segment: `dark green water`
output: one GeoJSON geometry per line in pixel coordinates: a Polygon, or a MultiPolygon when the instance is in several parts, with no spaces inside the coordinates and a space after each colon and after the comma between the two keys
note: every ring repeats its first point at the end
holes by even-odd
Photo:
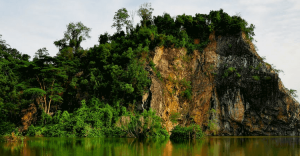
{"type": "Polygon", "coordinates": [[[22,143],[13,142],[9,143],[4,142],[0,142],[0,156],[58,156],[87,156],[91,155],[108,156],[186,156],[204,156],[208,155],[217,156],[265,156],[300,156],[300,137],[210,137],[200,140],[183,141],[177,142],[166,140],[141,140],[130,138],[107,138],[103,139],[95,138],[43,138],[31,137],[33,138],[28,138],[22,143]]]}

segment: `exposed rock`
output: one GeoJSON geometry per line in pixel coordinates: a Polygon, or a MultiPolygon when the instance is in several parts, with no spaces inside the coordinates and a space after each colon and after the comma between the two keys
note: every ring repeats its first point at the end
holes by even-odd
{"type": "Polygon", "coordinates": [[[22,112],[22,116],[21,121],[23,126],[22,126],[20,130],[21,132],[26,131],[31,124],[35,122],[36,122],[37,118],[37,108],[35,104],[30,104],[28,108],[27,109],[23,109],[22,112]]]}
{"type": "Polygon", "coordinates": [[[250,41],[246,39],[244,33],[237,34],[236,36],[222,36],[216,37],[213,32],[209,37],[210,42],[206,48],[201,52],[195,50],[193,54],[187,55],[185,47],[180,49],[159,47],[154,50],[153,61],[163,77],[163,81],[159,80],[153,73],[151,76],[152,84],[147,94],[143,99],[143,103],[148,110],[147,104],[154,109],[163,120],[164,125],[170,133],[175,124],[170,121],[170,114],[173,112],[179,112],[181,116],[178,124],[187,125],[194,123],[201,125],[204,130],[208,129],[208,121],[214,119],[217,125],[217,135],[300,135],[300,130],[299,103],[290,95],[288,90],[283,85],[279,77],[270,66],[264,62],[255,50],[254,46],[250,41]],[[188,88],[181,83],[185,80],[191,81],[192,93],[192,98],[189,99],[183,96],[183,91],[188,88]],[[215,109],[217,114],[209,113],[211,109],[215,109]],[[230,67],[234,68],[228,69],[230,67]]]}

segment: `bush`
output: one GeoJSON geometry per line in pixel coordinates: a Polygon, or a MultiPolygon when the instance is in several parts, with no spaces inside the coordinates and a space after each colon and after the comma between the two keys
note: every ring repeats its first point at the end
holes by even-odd
{"type": "Polygon", "coordinates": [[[192,92],[191,88],[188,88],[185,90],[180,94],[184,95],[182,96],[188,99],[189,100],[193,99],[192,98],[192,92]]]}
{"type": "Polygon", "coordinates": [[[290,89],[289,92],[293,97],[297,98],[299,96],[295,93],[297,93],[297,90],[290,89]]]}
{"type": "Polygon", "coordinates": [[[178,112],[171,112],[170,115],[170,121],[173,123],[177,123],[177,119],[180,117],[180,113],[178,112]]]}
{"type": "Polygon", "coordinates": [[[181,139],[196,139],[203,138],[205,136],[202,130],[199,125],[193,124],[192,125],[185,127],[179,125],[175,126],[173,130],[171,131],[172,133],[170,137],[170,139],[176,139],[174,140],[181,139]]]}
{"type": "Polygon", "coordinates": [[[128,130],[127,131],[129,136],[133,137],[148,138],[168,138],[169,136],[165,129],[162,126],[160,117],[156,115],[155,111],[151,110],[153,109],[151,107],[149,111],[145,110],[144,111],[144,112],[139,115],[134,115],[136,116],[130,115],[130,122],[128,126],[128,130]]]}
{"type": "Polygon", "coordinates": [[[258,76],[252,76],[253,79],[257,81],[261,80],[260,79],[260,77],[258,76]]]}
{"type": "Polygon", "coordinates": [[[259,70],[262,65],[260,62],[259,64],[255,69],[255,70],[259,70]]]}
{"type": "Polygon", "coordinates": [[[14,123],[2,121],[0,121],[0,126],[1,124],[0,129],[0,137],[2,135],[9,134],[14,131],[15,127],[16,127],[14,123]]]}
{"type": "Polygon", "coordinates": [[[215,135],[217,131],[217,120],[214,118],[216,114],[216,110],[214,109],[212,109],[209,111],[210,115],[211,113],[213,118],[211,120],[210,119],[208,123],[209,131],[213,132],[215,135]]]}
{"type": "Polygon", "coordinates": [[[232,72],[233,72],[237,70],[233,67],[229,67],[227,70],[227,71],[232,72]]]}
{"type": "Polygon", "coordinates": [[[264,76],[265,80],[270,80],[272,78],[269,76],[265,76],[265,78],[264,76]]]}

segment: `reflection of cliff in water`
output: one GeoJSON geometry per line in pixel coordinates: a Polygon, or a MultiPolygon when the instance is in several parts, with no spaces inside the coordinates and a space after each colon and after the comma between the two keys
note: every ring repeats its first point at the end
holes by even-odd
{"type": "Polygon", "coordinates": [[[200,140],[170,141],[169,139],[164,140],[154,140],[152,139],[140,140],[132,138],[29,138],[22,143],[18,142],[6,143],[0,141],[0,153],[5,156],[20,155],[40,156],[47,155],[59,156],[62,155],[85,155],[83,156],[92,155],[119,155],[142,156],[148,156],[152,155],[159,156],[187,156],[191,155],[199,156],[203,155],[230,156],[265,155],[282,155],[289,156],[300,155],[300,137],[207,137],[207,138],[200,140]]]}

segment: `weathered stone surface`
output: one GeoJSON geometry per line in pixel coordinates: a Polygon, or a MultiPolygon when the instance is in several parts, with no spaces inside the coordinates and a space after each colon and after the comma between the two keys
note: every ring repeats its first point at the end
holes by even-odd
{"type": "Polygon", "coordinates": [[[21,111],[22,115],[21,121],[23,126],[19,129],[21,132],[26,131],[31,124],[35,122],[36,122],[37,118],[37,108],[35,104],[30,104],[28,108],[21,111]]]}
{"type": "Polygon", "coordinates": [[[151,74],[152,83],[147,96],[143,97],[143,103],[146,109],[152,107],[163,120],[164,125],[170,132],[176,124],[170,121],[170,114],[174,112],[178,112],[182,115],[178,120],[181,125],[188,125],[193,122],[202,126],[203,130],[207,130],[208,120],[215,119],[217,124],[218,130],[217,135],[300,135],[300,128],[299,103],[290,95],[288,91],[283,85],[278,75],[273,71],[269,65],[265,64],[255,50],[254,46],[250,41],[246,40],[244,32],[234,36],[222,36],[215,37],[213,32],[209,38],[211,42],[208,45],[202,52],[195,50],[193,54],[187,56],[184,48],[177,49],[159,47],[153,53],[153,61],[163,77],[163,81],[159,80],[154,74],[151,74]],[[182,92],[187,88],[180,83],[184,80],[191,81],[192,91],[192,99],[190,100],[182,96],[182,92]],[[237,70],[232,72],[228,71],[228,67],[233,67],[237,70]],[[208,111],[212,109],[216,109],[216,115],[208,111]],[[260,80],[255,80],[252,76],[259,76],[260,80]],[[265,79],[266,75],[270,77],[270,80],[265,79]],[[223,73],[228,72],[228,77],[223,73]]]}

